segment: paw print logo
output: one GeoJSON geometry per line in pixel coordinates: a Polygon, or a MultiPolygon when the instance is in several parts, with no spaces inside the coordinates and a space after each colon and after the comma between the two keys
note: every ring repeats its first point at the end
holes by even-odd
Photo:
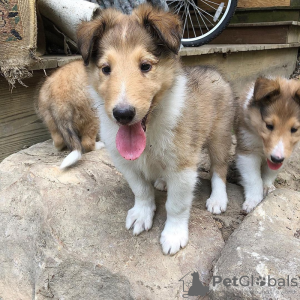
{"type": "Polygon", "coordinates": [[[266,281],[265,277],[262,277],[260,276],[256,278],[256,285],[262,286],[266,285],[266,281]]]}

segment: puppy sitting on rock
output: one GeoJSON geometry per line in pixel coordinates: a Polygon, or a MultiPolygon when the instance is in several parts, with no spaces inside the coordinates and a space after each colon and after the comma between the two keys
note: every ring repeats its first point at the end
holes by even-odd
{"type": "Polygon", "coordinates": [[[174,254],[188,244],[188,223],[194,188],[197,181],[197,170],[203,145],[208,145],[212,166],[212,193],[207,202],[207,210],[218,214],[226,210],[227,202],[226,184],[227,164],[231,142],[231,130],[235,111],[234,98],[230,86],[216,70],[206,67],[182,68],[178,53],[181,42],[182,26],[178,16],[145,3],[134,10],[130,16],[113,9],[103,10],[96,20],[82,23],[78,30],[78,44],[88,75],[89,94],[99,104],[101,128],[101,139],[105,144],[116,167],[121,171],[128,182],[135,196],[135,203],[128,213],[126,221],[126,229],[132,228],[135,235],[151,228],[156,207],[155,203],[153,182],[158,178],[165,178],[168,191],[166,206],[167,218],[160,240],[164,254],[174,254]]]}

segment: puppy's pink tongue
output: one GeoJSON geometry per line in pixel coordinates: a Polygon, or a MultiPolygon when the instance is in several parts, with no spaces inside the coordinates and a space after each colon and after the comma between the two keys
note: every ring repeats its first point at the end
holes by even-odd
{"type": "Polygon", "coordinates": [[[126,125],[121,125],[117,133],[116,140],[116,146],[121,156],[128,160],[135,160],[141,155],[144,150],[146,146],[146,136],[141,124],[140,122],[130,126],[126,125]]]}
{"type": "Polygon", "coordinates": [[[282,165],[282,163],[275,163],[271,162],[268,158],[267,160],[267,163],[270,169],[273,170],[278,170],[282,165]]]}

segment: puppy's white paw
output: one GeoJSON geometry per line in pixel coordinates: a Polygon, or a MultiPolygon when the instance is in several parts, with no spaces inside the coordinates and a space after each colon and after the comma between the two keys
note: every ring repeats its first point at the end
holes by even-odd
{"type": "Polygon", "coordinates": [[[264,189],[264,194],[263,194],[265,198],[269,193],[270,193],[274,191],[275,189],[276,191],[276,187],[272,184],[273,185],[267,186],[265,184],[264,189]]]}
{"type": "Polygon", "coordinates": [[[227,201],[228,203],[227,197],[210,197],[206,202],[206,207],[208,211],[214,214],[221,214],[221,213],[226,211],[227,205],[227,201]]]}
{"type": "Polygon", "coordinates": [[[148,205],[136,205],[131,209],[128,212],[126,220],[126,227],[128,230],[132,228],[133,228],[133,235],[137,235],[144,231],[144,230],[148,231],[152,226],[155,209],[156,209],[155,204],[153,204],[148,205]]]}
{"type": "Polygon", "coordinates": [[[243,210],[247,212],[248,213],[250,213],[262,200],[262,198],[261,197],[257,198],[259,197],[252,197],[254,198],[246,199],[246,200],[243,204],[243,210]]]}
{"type": "Polygon", "coordinates": [[[167,191],[167,184],[165,180],[161,178],[159,178],[155,181],[154,186],[157,190],[163,191],[167,191]]]}
{"type": "Polygon", "coordinates": [[[97,142],[95,142],[95,150],[97,150],[101,149],[105,147],[105,144],[103,142],[99,141],[97,142]]]}
{"type": "Polygon", "coordinates": [[[160,242],[162,246],[163,253],[173,255],[178,252],[180,248],[184,248],[187,245],[188,241],[188,226],[187,224],[173,223],[168,223],[168,220],[163,231],[161,235],[160,242]]]}

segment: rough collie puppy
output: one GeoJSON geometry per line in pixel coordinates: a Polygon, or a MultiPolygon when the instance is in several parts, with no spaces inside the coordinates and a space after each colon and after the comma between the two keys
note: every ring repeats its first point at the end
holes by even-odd
{"type": "Polygon", "coordinates": [[[273,183],[278,173],[282,168],[285,162],[289,157],[300,138],[300,82],[295,80],[289,80],[282,78],[258,78],[249,91],[247,96],[241,99],[238,116],[237,133],[237,152],[236,163],[241,175],[241,182],[244,188],[245,198],[243,209],[248,212],[255,208],[269,192],[275,189],[273,183]]]}
{"type": "Polygon", "coordinates": [[[81,157],[82,152],[86,152],[101,148],[105,145],[101,142],[96,142],[96,138],[99,131],[99,119],[96,108],[94,108],[93,101],[86,88],[87,84],[87,74],[82,61],[75,61],[59,69],[46,79],[40,90],[36,105],[36,109],[37,113],[47,126],[51,134],[55,146],[59,151],[66,147],[72,151],[63,161],[60,167],[62,169],[70,166],[77,162],[81,157]]]}
{"type": "Polygon", "coordinates": [[[100,103],[101,137],[109,152],[116,167],[123,173],[135,196],[135,203],[128,213],[126,221],[126,229],[132,228],[134,236],[151,228],[156,207],[155,203],[153,182],[158,178],[163,178],[167,181],[168,193],[166,205],[167,219],[160,240],[164,254],[174,254],[188,243],[188,223],[194,188],[197,180],[197,167],[202,146],[206,143],[209,149],[212,163],[212,193],[207,202],[208,210],[215,213],[225,211],[227,202],[226,185],[227,162],[231,141],[231,129],[234,112],[233,97],[230,86],[217,71],[206,67],[182,68],[178,55],[181,39],[181,22],[177,16],[154,7],[148,4],[144,4],[135,9],[130,17],[112,9],[104,10],[97,20],[83,23],[78,30],[78,45],[89,74],[90,95],[100,103]]]}

